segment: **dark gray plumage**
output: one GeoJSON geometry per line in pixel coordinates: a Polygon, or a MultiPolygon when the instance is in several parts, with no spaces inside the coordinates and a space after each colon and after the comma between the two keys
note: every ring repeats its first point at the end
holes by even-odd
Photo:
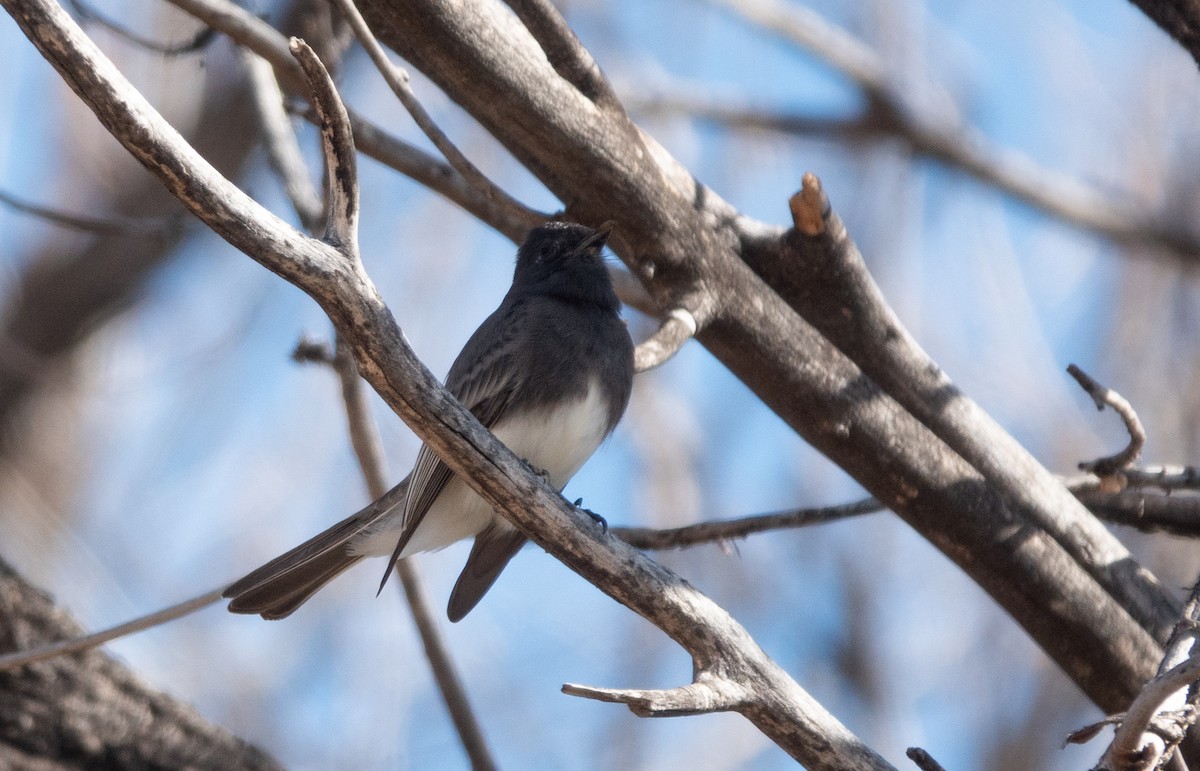
{"type": "MultiPolygon", "coordinates": [[[[551,222],[531,230],[519,249],[513,284],[499,307],[477,329],[452,365],[445,386],[512,451],[540,469],[560,491],[615,426],[629,401],[633,371],[633,345],[619,313],[620,306],[600,253],[611,227],[595,230],[573,223],[551,222]]],[[[465,485],[429,448],[422,446],[411,474],[378,501],[241,579],[226,590],[230,611],[278,619],[290,614],[329,581],[363,557],[391,554],[384,581],[396,560],[475,535],[475,544],[451,595],[447,612],[452,622],[460,619],[478,603],[526,538],[465,485]]]]}

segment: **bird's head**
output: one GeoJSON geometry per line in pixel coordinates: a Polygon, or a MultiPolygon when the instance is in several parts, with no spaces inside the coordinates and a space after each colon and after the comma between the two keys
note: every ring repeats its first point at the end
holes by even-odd
{"type": "Polygon", "coordinates": [[[593,229],[583,225],[568,222],[552,221],[532,229],[519,248],[513,286],[564,296],[578,296],[582,300],[597,295],[606,299],[613,294],[612,285],[601,252],[614,225],[611,221],[593,229]]]}

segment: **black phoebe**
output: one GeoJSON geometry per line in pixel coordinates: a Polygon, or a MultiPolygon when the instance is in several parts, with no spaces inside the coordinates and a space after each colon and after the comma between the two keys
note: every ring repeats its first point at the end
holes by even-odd
{"type": "MultiPolygon", "coordinates": [[[[518,251],[513,283],[503,301],[470,338],[448,372],[445,387],[505,444],[561,490],[617,424],[629,401],[633,372],[633,346],[601,254],[612,223],[595,230],[577,224],[551,222],[532,229],[518,251]]],[[[527,539],[462,481],[426,446],[421,447],[411,474],[370,506],[244,577],[224,591],[231,612],[260,614],[265,619],[285,618],[334,577],[364,557],[391,554],[384,581],[397,560],[418,552],[438,549],[474,534],[474,547],[448,601],[449,620],[458,621],[474,607],[527,539]]]]}

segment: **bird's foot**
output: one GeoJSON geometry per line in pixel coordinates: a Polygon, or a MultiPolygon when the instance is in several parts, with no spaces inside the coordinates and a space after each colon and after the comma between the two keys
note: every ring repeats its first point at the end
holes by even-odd
{"type": "Polygon", "coordinates": [[[590,517],[601,529],[603,533],[608,533],[608,523],[604,517],[588,509],[582,507],[583,499],[580,498],[575,501],[573,505],[583,513],[590,517]]]}
{"type": "Polygon", "coordinates": [[[555,486],[549,472],[525,461],[526,465],[533,474],[540,478],[543,482],[552,487],[555,486]]]}

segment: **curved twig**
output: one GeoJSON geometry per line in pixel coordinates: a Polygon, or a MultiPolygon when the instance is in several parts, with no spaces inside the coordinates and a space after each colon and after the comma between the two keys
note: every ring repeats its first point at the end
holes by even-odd
{"type": "Polygon", "coordinates": [[[1183,689],[1200,680],[1200,655],[1196,655],[1175,666],[1146,685],[1122,718],[1112,741],[1096,766],[1096,771],[1133,771],[1137,769],[1154,768],[1168,747],[1178,743],[1186,727],[1195,717],[1184,714],[1165,715],[1159,712],[1164,703],[1183,689]]]}
{"type": "Polygon", "coordinates": [[[1121,418],[1129,434],[1129,442],[1125,448],[1113,455],[1077,464],[1081,471],[1089,471],[1102,478],[1113,477],[1135,462],[1144,446],[1147,437],[1144,429],[1132,405],[1118,393],[1100,384],[1075,364],[1070,364],[1066,370],[1092,398],[1098,410],[1103,410],[1105,406],[1111,407],[1121,418]]]}
{"type": "Polygon", "coordinates": [[[677,353],[687,341],[695,336],[698,331],[697,321],[690,311],[681,307],[671,311],[655,333],[636,347],[634,354],[634,369],[638,374],[657,367],[664,363],[677,353]]]}

